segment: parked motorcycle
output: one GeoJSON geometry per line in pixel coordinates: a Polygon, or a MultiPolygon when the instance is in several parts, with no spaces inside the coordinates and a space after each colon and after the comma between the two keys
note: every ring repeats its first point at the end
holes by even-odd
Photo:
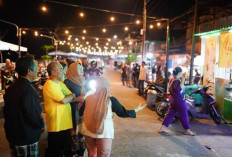
{"type": "Polygon", "coordinates": [[[158,84],[153,82],[148,81],[147,84],[147,85],[144,89],[144,90],[143,94],[144,93],[143,95],[146,100],[147,96],[147,95],[149,91],[149,90],[153,90],[157,92],[156,93],[160,94],[164,93],[165,89],[164,91],[164,88],[162,84],[158,84]]]}
{"type": "Polygon", "coordinates": [[[210,87],[210,86],[206,85],[208,86],[204,86],[201,88],[199,88],[190,94],[190,95],[195,94],[200,94],[202,96],[203,100],[203,110],[201,115],[210,115],[210,116],[214,121],[216,124],[220,124],[221,122],[221,117],[219,113],[217,111],[215,107],[216,100],[213,96],[212,94],[208,93],[207,92],[210,87]]]}

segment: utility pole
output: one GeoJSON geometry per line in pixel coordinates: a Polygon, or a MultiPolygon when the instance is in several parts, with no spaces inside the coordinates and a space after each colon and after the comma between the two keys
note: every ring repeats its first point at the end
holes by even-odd
{"type": "Polygon", "coordinates": [[[16,36],[18,37],[18,47],[19,59],[21,57],[21,53],[20,49],[21,45],[21,31],[22,29],[18,27],[19,26],[15,24],[7,21],[3,20],[0,19],[1,22],[9,24],[15,26],[17,30],[16,36]]]}
{"type": "Polygon", "coordinates": [[[168,67],[169,53],[169,49],[170,35],[170,20],[168,19],[166,19],[167,23],[166,34],[166,61],[165,76],[165,82],[164,80],[165,84],[165,92],[167,92],[168,77],[168,67]]]}
{"type": "Polygon", "coordinates": [[[197,12],[198,0],[195,0],[195,4],[194,15],[194,20],[192,34],[192,47],[191,58],[190,69],[189,80],[189,84],[192,84],[193,71],[194,61],[195,48],[196,42],[196,37],[194,35],[196,31],[197,14],[197,12]]]}
{"type": "Polygon", "coordinates": [[[55,46],[55,51],[56,61],[57,59],[57,52],[58,44],[59,40],[56,40],[54,36],[50,37],[52,36],[48,36],[46,35],[42,34],[39,36],[52,39],[55,46]]]}
{"type": "Polygon", "coordinates": [[[145,48],[146,34],[146,23],[147,13],[146,4],[146,0],[144,0],[144,4],[143,15],[143,29],[142,33],[143,31],[142,38],[142,61],[144,58],[145,48]]]}
{"type": "Polygon", "coordinates": [[[21,56],[21,49],[20,51],[21,43],[22,30],[23,29],[19,28],[18,35],[18,47],[19,59],[21,56]]]}

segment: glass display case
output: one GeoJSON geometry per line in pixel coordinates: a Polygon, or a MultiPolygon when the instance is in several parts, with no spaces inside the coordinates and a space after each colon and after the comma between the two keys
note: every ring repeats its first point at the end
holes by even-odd
{"type": "Polygon", "coordinates": [[[232,80],[225,80],[225,85],[224,98],[226,98],[230,100],[232,100],[232,80]]]}
{"type": "Polygon", "coordinates": [[[224,85],[224,105],[223,114],[224,118],[228,120],[232,120],[232,69],[226,69],[226,75],[224,85]]]}

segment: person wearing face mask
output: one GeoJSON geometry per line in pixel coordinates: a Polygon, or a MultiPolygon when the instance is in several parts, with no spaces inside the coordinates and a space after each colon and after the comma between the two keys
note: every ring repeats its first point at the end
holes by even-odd
{"type": "Polygon", "coordinates": [[[45,152],[45,157],[60,157],[69,153],[67,148],[68,144],[68,136],[71,128],[73,128],[72,119],[71,107],[70,103],[78,101],[78,102],[83,101],[83,97],[76,97],[75,93],[72,93],[62,81],[64,73],[63,74],[63,69],[62,65],[58,62],[51,62],[47,67],[48,75],[49,73],[49,78],[45,83],[43,89],[44,102],[45,106],[46,118],[46,122],[48,135],[47,139],[48,143],[48,146],[45,152]]]}
{"type": "Polygon", "coordinates": [[[184,129],[185,129],[184,134],[186,135],[195,136],[196,134],[191,131],[190,132],[190,127],[189,123],[187,106],[184,99],[184,83],[186,78],[185,74],[183,74],[182,70],[180,67],[176,67],[173,71],[173,79],[170,80],[169,85],[170,99],[170,104],[168,113],[165,117],[161,127],[159,131],[160,133],[165,132],[165,133],[169,133],[171,132],[167,130],[167,128],[170,124],[172,122],[173,118],[177,112],[179,114],[181,123],[184,129]]]}

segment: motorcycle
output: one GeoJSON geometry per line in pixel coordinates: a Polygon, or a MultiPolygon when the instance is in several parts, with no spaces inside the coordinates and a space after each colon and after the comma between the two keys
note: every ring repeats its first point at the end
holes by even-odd
{"type": "Polygon", "coordinates": [[[147,86],[144,90],[144,98],[147,98],[147,103],[149,108],[153,110],[155,110],[157,106],[157,104],[163,100],[163,95],[165,94],[164,89],[161,85],[151,82],[148,82],[147,86]],[[148,95],[149,93],[153,95],[148,95]]]}
{"type": "Polygon", "coordinates": [[[162,118],[164,118],[168,110],[169,106],[169,99],[170,95],[165,93],[159,98],[161,99],[160,102],[159,101],[155,109],[155,110],[157,114],[158,115],[162,118]]]}
{"type": "Polygon", "coordinates": [[[165,91],[163,86],[161,85],[163,84],[159,84],[152,82],[148,81],[147,84],[147,85],[144,89],[143,96],[146,100],[147,96],[147,93],[150,91],[156,91],[153,93],[161,94],[165,92],[163,91],[165,91]]]}
{"type": "Polygon", "coordinates": [[[201,87],[203,88],[199,88],[190,94],[190,96],[193,94],[200,94],[202,96],[203,100],[203,112],[199,115],[210,115],[210,116],[214,121],[216,124],[220,124],[221,122],[221,117],[219,113],[217,111],[215,107],[216,100],[213,96],[212,94],[208,93],[207,92],[210,87],[209,85],[205,86],[201,87]]]}

